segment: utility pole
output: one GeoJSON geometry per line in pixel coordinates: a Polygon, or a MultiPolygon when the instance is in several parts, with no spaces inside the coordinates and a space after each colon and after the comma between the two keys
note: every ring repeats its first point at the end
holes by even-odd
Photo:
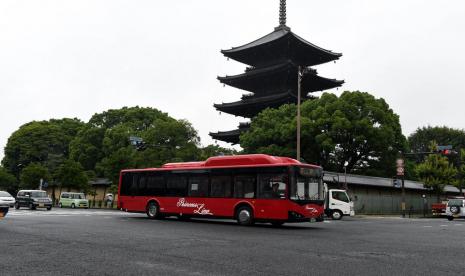
{"type": "Polygon", "coordinates": [[[298,68],[298,89],[297,94],[298,92],[297,99],[297,150],[296,148],[297,154],[297,160],[300,161],[301,159],[301,136],[301,114],[300,110],[301,94],[301,80],[302,76],[301,67],[300,65],[298,68]]]}

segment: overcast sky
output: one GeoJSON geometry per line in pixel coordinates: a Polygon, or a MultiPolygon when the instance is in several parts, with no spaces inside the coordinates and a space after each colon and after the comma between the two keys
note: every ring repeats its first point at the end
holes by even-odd
{"type": "MultiPolygon", "coordinates": [[[[217,75],[242,73],[246,66],[221,56],[220,50],[242,45],[269,33],[278,25],[279,0],[218,0],[122,1],[112,0],[40,1],[0,0],[0,148],[4,148],[9,136],[23,124],[33,120],[47,120],[51,118],[76,117],[86,122],[94,113],[125,106],[147,106],[159,109],[178,119],[188,119],[198,131],[203,145],[213,143],[207,133],[213,131],[234,129],[243,118],[217,113],[212,104],[239,100],[243,91],[223,86],[215,79],[217,75]]],[[[465,1],[385,0],[341,0],[337,1],[287,0],[288,26],[298,35],[319,46],[343,54],[339,61],[315,67],[321,76],[332,78],[344,79],[346,83],[338,90],[328,91],[338,94],[345,90],[366,91],[383,98],[400,117],[404,135],[412,133],[417,127],[443,125],[463,129],[465,122],[465,1]]]]}

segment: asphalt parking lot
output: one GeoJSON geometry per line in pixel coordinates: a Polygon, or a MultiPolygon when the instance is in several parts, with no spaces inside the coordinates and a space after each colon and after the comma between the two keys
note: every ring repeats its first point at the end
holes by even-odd
{"type": "Polygon", "coordinates": [[[450,222],[445,219],[411,219],[368,217],[345,218],[341,221],[328,221],[321,223],[287,224],[280,228],[261,223],[251,227],[240,227],[232,221],[202,220],[180,221],[174,218],[157,221],[147,219],[144,215],[105,210],[54,209],[50,211],[11,210],[7,217],[0,222],[0,275],[7,275],[242,275],[246,274],[261,275],[360,275],[441,275],[450,274],[459,275],[464,274],[465,220],[455,220],[450,222]]]}

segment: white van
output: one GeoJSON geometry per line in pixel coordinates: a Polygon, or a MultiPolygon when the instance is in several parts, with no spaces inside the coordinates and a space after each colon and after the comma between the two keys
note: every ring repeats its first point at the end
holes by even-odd
{"type": "Polygon", "coordinates": [[[335,220],[340,220],[344,216],[355,216],[354,207],[354,202],[350,198],[345,190],[331,189],[327,189],[327,185],[325,183],[325,190],[327,191],[325,194],[325,214],[335,220]]]}
{"type": "Polygon", "coordinates": [[[451,221],[455,218],[461,218],[465,217],[465,199],[463,198],[453,198],[455,199],[451,199],[447,202],[446,211],[446,215],[447,219],[451,221]]]}
{"type": "Polygon", "coordinates": [[[86,198],[84,193],[63,192],[62,192],[60,197],[59,206],[61,208],[65,207],[78,208],[89,208],[89,202],[86,198]]]}

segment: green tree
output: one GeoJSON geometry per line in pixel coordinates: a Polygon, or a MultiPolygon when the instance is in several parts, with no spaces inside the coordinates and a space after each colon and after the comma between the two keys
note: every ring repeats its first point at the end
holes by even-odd
{"type": "Polygon", "coordinates": [[[430,154],[423,163],[417,165],[416,170],[418,177],[424,184],[424,188],[431,188],[436,193],[438,202],[440,201],[440,197],[444,190],[444,187],[447,185],[455,184],[456,180],[457,170],[452,164],[450,164],[447,158],[438,154],[430,154]]]}
{"type": "Polygon", "coordinates": [[[465,187],[465,149],[461,149],[459,153],[459,161],[460,159],[459,165],[457,169],[457,181],[453,184],[460,190],[460,194],[463,195],[463,190],[465,187]]]}
{"type": "Polygon", "coordinates": [[[5,155],[2,161],[3,166],[17,177],[20,175],[22,169],[33,163],[39,163],[47,167],[49,171],[54,171],[62,161],[68,158],[69,152],[69,142],[73,139],[84,124],[78,119],[69,119],[65,118],[60,120],[52,119],[48,121],[33,121],[23,125],[9,137],[7,144],[4,151],[5,155]]]}
{"type": "Polygon", "coordinates": [[[44,166],[38,163],[31,163],[23,169],[20,176],[20,188],[23,189],[36,189],[39,187],[41,178],[44,181],[49,181],[50,179],[50,175],[48,169],[44,166]]]}
{"type": "Polygon", "coordinates": [[[97,162],[103,158],[102,145],[103,139],[105,135],[105,129],[100,127],[94,127],[87,123],[70,143],[70,158],[78,162],[82,165],[84,169],[89,171],[94,170],[97,162]]]}
{"type": "MultiPolygon", "coordinates": [[[[357,91],[353,92],[346,91],[339,97],[333,94],[325,93],[320,98],[303,102],[301,109],[301,154],[305,161],[322,165],[326,170],[344,171],[345,163],[348,172],[354,172],[373,175],[391,176],[395,169],[395,160],[399,151],[406,151],[406,140],[402,133],[399,118],[383,99],[378,99],[367,93],[357,91]]],[[[287,156],[295,158],[296,140],[296,106],[292,104],[282,106],[277,109],[266,109],[256,117],[252,119],[250,130],[241,135],[240,142],[246,153],[264,153],[287,156]]]]}
{"type": "Polygon", "coordinates": [[[125,107],[121,109],[109,110],[92,116],[88,123],[70,144],[71,159],[80,162],[87,171],[94,170],[99,177],[107,177],[114,183],[118,182],[119,170],[127,168],[136,168],[155,167],[167,162],[199,160],[201,153],[199,146],[199,138],[195,129],[185,120],[177,120],[156,109],[139,107],[125,107]],[[137,150],[130,142],[130,136],[136,136],[142,138],[145,144],[144,150],[137,150]]]}
{"type": "Polygon", "coordinates": [[[233,149],[224,148],[217,145],[208,145],[208,146],[201,148],[201,155],[200,160],[205,160],[209,158],[210,157],[224,155],[235,155],[239,152],[233,149]]]}
{"type": "Polygon", "coordinates": [[[452,145],[456,149],[465,148],[465,131],[463,130],[450,128],[445,126],[437,127],[428,126],[426,127],[419,128],[409,136],[408,141],[410,149],[414,152],[426,152],[429,150],[430,144],[433,141],[440,145],[452,145]]]}
{"type": "Polygon", "coordinates": [[[2,167],[0,167],[0,190],[6,190],[12,193],[17,190],[17,180],[14,175],[13,175],[9,173],[2,167]]]}
{"type": "Polygon", "coordinates": [[[61,164],[56,173],[55,176],[56,181],[63,187],[70,189],[75,189],[85,191],[89,190],[88,178],[86,173],[80,163],[72,160],[67,160],[62,164],[61,164]]]}

